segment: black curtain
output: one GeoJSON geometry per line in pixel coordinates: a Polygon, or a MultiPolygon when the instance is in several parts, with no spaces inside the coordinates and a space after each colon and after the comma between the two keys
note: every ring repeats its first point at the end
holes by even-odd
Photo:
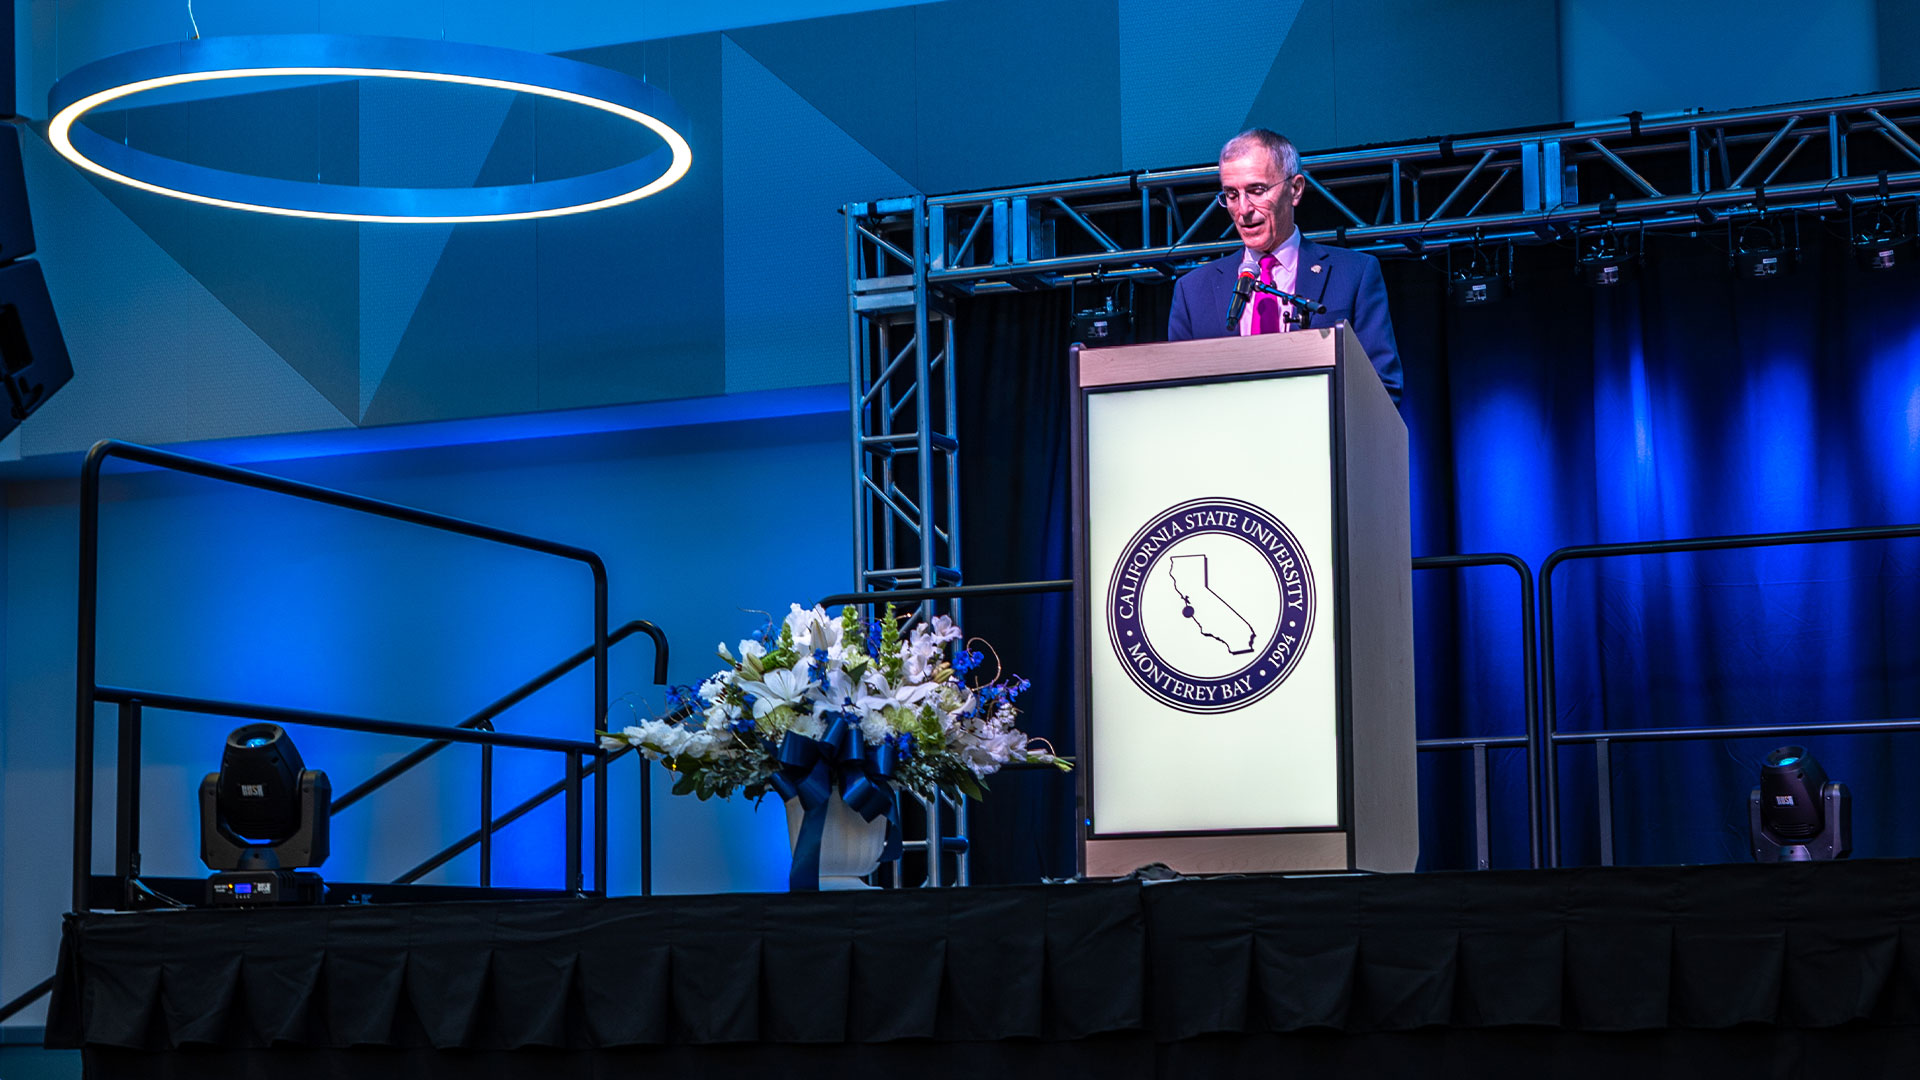
{"type": "MultiPolygon", "coordinates": [[[[1407,379],[1415,555],[1508,550],[1535,567],[1565,545],[1920,521],[1920,274],[1857,269],[1845,239],[1809,221],[1796,265],[1771,281],[1735,278],[1724,232],[1648,240],[1644,267],[1620,286],[1594,289],[1578,279],[1569,247],[1520,248],[1512,296],[1473,310],[1448,304],[1443,260],[1389,259],[1385,271],[1407,379]]],[[[1565,730],[1920,716],[1920,540],[1574,562],[1555,575],[1559,722],[1565,730]]],[[[964,571],[972,583],[1069,577],[1066,358],[1072,308],[1096,304],[1085,289],[971,298],[958,308],[964,571]]],[[[1420,735],[1519,733],[1522,715],[1518,590],[1509,570],[1418,572],[1415,576],[1420,735]]],[[[1620,862],[1715,862],[1747,859],[1746,798],[1765,752],[1786,739],[1618,746],[1611,779],[1620,862]]],[[[973,820],[977,881],[1022,881],[1072,872],[1073,779],[1064,775],[1003,773],[973,820]]],[[[1069,599],[1049,596],[973,602],[964,622],[1035,686],[1025,700],[1025,729],[1073,753],[1069,599]]],[[[1832,775],[1853,787],[1857,855],[1920,853],[1920,818],[1900,779],[1920,762],[1915,736],[1842,736],[1807,743],[1832,775]]],[[[1422,755],[1423,867],[1472,866],[1470,762],[1464,754],[1422,755]]],[[[1494,865],[1526,864],[1525,779],[1518,752],[1494,754],[1494,865]]],[[[1597,859],[1593,755],[1572,749],[1562,762],[1567,861],[1597,859]]],[[[1133,293],[1139,341],[1162,339],[1170,285],[1133,293]]]]}

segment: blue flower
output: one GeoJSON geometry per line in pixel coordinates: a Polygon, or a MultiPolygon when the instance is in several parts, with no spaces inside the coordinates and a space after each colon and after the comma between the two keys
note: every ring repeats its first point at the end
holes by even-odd
{"type": "Polygon", "coordinates": [[[823,648],[818,648],[813,651],[809,674],[809,680],[825,688],[829,673],[829,659],[827,650],[823,648]]]}
{"type": "Polygon", "coordinates": [[[670,712],[684,711],[695,712],[704,712],[711,704],[695,687],[688,685],[671,686],[666,692],[666,703],[670,712]]]}
{"type": "Polygon", "coordinates": [[[980,652],[963,649],[956,649],[952,661],[952,666],[956,673],[964,675],[980,666],[984,658],[980,652]]]}

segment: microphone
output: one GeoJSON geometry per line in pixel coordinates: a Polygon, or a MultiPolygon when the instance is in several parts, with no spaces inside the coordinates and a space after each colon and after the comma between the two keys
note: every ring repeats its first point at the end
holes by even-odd
{"type": "Polygon", "coordinates": [[[1250,268],[1242,268],[1229,307],[1226,323],[1229,331],[1236,329],[1240,321],[1246,305],[1253,294],[1256,284],[1256,273],[1250,268]]]}

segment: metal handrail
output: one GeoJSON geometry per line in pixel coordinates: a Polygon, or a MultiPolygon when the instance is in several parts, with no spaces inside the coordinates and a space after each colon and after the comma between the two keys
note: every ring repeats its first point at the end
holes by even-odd
{"type": "MultiPolygon", "coordinates": [[[[1528,825],[1531,864],[1538,869],[1542,862],[1540,759],[1541,734],[1537,688],[1539,680],[1539,659],[1535,619],[1534,573],[1524,560],[1510,553],[1467,553],[1413,558],[1412,569],[1440,569],[1506,565],[1519,577],[1522,651],[1524,734],[1517,736],[1464,737],[1418,740],[1416,750],[1427,752],[1468,749],[1474,751],[1477,859],[1483,867],[1489,864],[1490,776],[1485,755],[1488,748],[1524,748],[1528,781],[1528,825]]],[[[1007,595],[1067,592],[1075,587],[1072,579],[1051,580],[844,593],[822,598],[818,605],[825,607],[1007,595]]]]}
{"type": "MultiPolygon", "coordinates": [[[[592,658],[593,650],[589,645],[455,725],[460,728],[493,730],[491,721],[508,709],[561,678],[592,658]]],[[[329,815],[339,813],[445,749],[451,743],[441,738],[418,748],[331,802],[329,815]]],[[[491,885],[492,833],[520,815],[510,815],[496,823],[492,816],[492,749],[483,746],[481,766],[481,829],[476,832],[480,846],[480,885],[491,885]]],[[[637,632],[647,634],[655,644],[654,685],[666,685],[669,650],[665,634],[649,620],[632,620],[608,636],[609,649],[637,632]]],[[[642,895],[651,895],[651,847],[650,770],[643,767],[640,773],[642,895]]]]}
{"type": "MultiPolygon", "coordinates": [[[[484,842],[487,836],[512,823],[550,800],[566,788],[566,780],[554,783],[531,796],[496,819],[489,820],[485,826],[467,835],[395,879],[393,883],[399,885],[411,884],[476,845],[484,842]]],[[[600,775],[616,760],[635,749],[631,743],[602,754],[584,769],[583,778],[600,775]]],[[[643,810],[642,834],[643,838],[642,895],[650,895],[650,824],[643,810]]]]}
{"type": "MultiPolygon", "coordinates": [[[[592,573],[594,598],[594,721],[601,724],[607,712],[607,574],[603,560],[592,551],[413,508],[115,440],[103,440],[89,450],[81,474],[76,683],[76,732],[72,898],[75,911],[87,909],[91,875],[95,705],[102,689],[97,681],[100,485],[105,462],[115,458],[452,533],[583,563],[592,573]]],[[[137,701],[123,702],[119,770],[121,812],[120,849],[123,876],[137,856],[139,702],[156,703],[166,695],[139,694],[137,701]]],[[[606,784],[595,786],[596,876],[604,878],[607,807],[606,784]]],[[[426,737],[470,741],[442,726],[426,737]]],[[[569,780],[578,780],[579,760],[569,756],[569,780]]]]}
{"type": "Polygon", "coordinates": [[[49,976],[41,982],[0,1007],[0,1022],[7,1020],[50,992],[55,984],[57,976],[49,976]]]}
{"type": "MultiPolygon", "coordinates": [[[[490,730],[480,730],[352,716],[326,712],[146,691],[120,687],[96,686],[96,700],[121,706],[122,751],[128,750],[127,731],[138,731],[141,711],[150,709],[425,739],[566,753],[567,774],[563,784],[567,793],[566,889],[581,889],[581,809],[584,774],[580,761],[584,755],[600,762],[610,753],[598,743],[490,730]]],[[[138,791],[123,790],[119,818],[120,875],[124,880],[137,877],[137,821],[132,814],[138,791]]],[[[596,836],[595,892],[606,892],[605,840],[596,836]]],[[[605,784],[595,789],[603,799],[605,784]]]]}
{"type": "Polygon", "coordinates": [[[1540,768],[1542,739],[1538,698],[1539,662],[1535,616],[1535,580],[1531,568],[1521,557],[1508,553],[1477,553],[1415,557],[1412,562],[1413,569],[1432,569],[1503,566],[1513,569],[1519,577],[1522,650],[1524,734],[1520,737],[1467,737],[1421,740],[1415,746],[1424,752],[1471,748],[1474,754],[1477,862],[1482,869],[1490,866],[1490,777],[1486,757],[1486,748],[1524,746],[1527,772],[1528,824],[1531,866],[1540,868],[1543,857],[1540,768]]]}
{"type": "MultiPolygon", "coordinates": [[[[577,652],[453,726],[458,728],[491,730],[491,720],[577,668],[592,657],[592,646],[577,652]]],[[[451,745],[450,740],[436,739],[403,757],[332,801],[329,812],[336,815],[451,745]]],[[[613,646],[636,633],[645,633],[652,639],[656,647],[653,681],[657,686],[667,683],[668,645],[663,632],[648,620],[633,620],[608,635],[608,646],[613,646]]]]}
{"type": "Polygon", "coordinates": [[[1038,581],[951,586],[915,589],[883,590],[836,594],[819,599],[818,606],[825,608],[849,605],[858,606],[877,603],[950,599],[961,600],[975,597],[1031,594],[1072,591],[1074,583],[1070,578],[1038,581]]]}
{"type": "Polygon", "coordinates": [[[602,750],[597,743],[509,732],[452,728],[442,725],[388,720],[319,711],[198,697],[111,686],[97,687],[97,701],[114,704],[131,704],[170,711],[424,739],[440,739],[474,744],[559,752],[594,753],[602,750]]]}
{"type": "MultiPolygon", "coordinates": [[[[1557,747],[1563,742],[1641,741],[1633,730],[1562,733],[1557,731],[1556,674],[1553,633],[1552,574],[1565,561],[1623,556],[1920,537],[1920,524],[1813,530],[1691,538],[1673,540],[1568,546],[1551,553],[1540,570],[1541,686],[1544,760],[1542,770],[1548,866],[1560,866],[1560,819],[1558,791],[1557,747]],[[1575,740],[1571,735],[1592,736],[1575,740]]],[[[1801,733],[1799,724],[1765,729],[1711,727],[1654,729],[1645,742],[1663,739],[1752,737],[1763,732],[1801,733]]],[[[1882,726],[1899,731],[1898,722],[1881,722],[1882,726]]]]}
{"type": "Polygon", "coordinates": [[[1556,744],[1592,744],[1596,749],[1595,763],[1600,860],[1602,866],[1614,866],[1614,837],[1612,799],[1611,743],[1621,743],[1745,738],[1782,738],[1808,735],[1857,734],[1920,731],[1920,719],[1904,718],[1870,721],[1793,723],[1778,725],[1746,725],[1731,727],[1606,730],[1560,733],[1553,736],[1556,744]]]}

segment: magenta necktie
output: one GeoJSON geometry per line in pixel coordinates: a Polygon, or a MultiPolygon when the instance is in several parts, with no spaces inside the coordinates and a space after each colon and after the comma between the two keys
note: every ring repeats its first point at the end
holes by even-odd
{"type": "MultiPolygon", "coordinates": [[[[1280,299],[1260,292],[1256,296],[1252,334],[1278,333],[1281,329],[1280,299]]],[[[1259,263],[1259,280],[1262,284],[1275,285],[1274,274],[1278,261],[1275,255],[1269,253],[1262,256],[1259,263]]]]}

